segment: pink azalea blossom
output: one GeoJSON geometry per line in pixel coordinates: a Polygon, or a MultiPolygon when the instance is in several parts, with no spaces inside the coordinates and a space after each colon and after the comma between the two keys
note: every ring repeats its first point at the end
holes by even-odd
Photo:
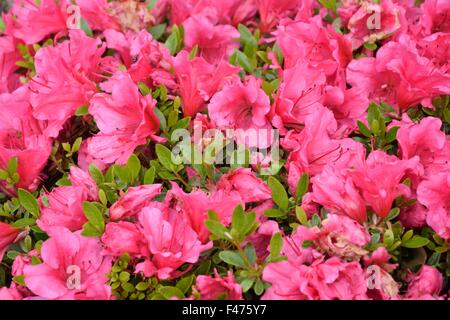
{"type": "Polygon", "coordinates": [[[266,148],[271,145],[272,138],[271,125],[268,119],[268,114],[270,110],[270,103],[269,98],[260,87],[260,83],[255,77],[246,77],[244,84],[240,81],[233,81],[225,84],[222,90],[216,93],[212,98],[208,106],[209,115],[211,119],[216,125],[219,130],[235,129],[236,140],[238,144],[244,144],[249,147],[257,146],[260,148],[266,148]]]}
{"type": "Polygon", "coordinates": [[[348,27],[350,31],[350,35],[352,40],[353,49],[356,49],[365,43],[374,43],[378,40],[382,40],[392,35],[401,28],[402,17],[404,9],[400,6],[396,5],[393,0],[386,0],[379,3],[380,4],[369,1],[363,1],[358,9],[351,17],[348,22],[348,27]]]}
{"type": "Polygon", "coordinates": [[[137,33],[132,32],[122,33],[112,29],[106,29],[104,33],[106,40],[107,46],[118,51],[124,64],[128,68],[128,72],[133,80],[136,82],[142,81],[151,87],[155,87],[162,84],[169,88],[175,88],[175,83],[173,76],[170,72],[171,62],[170,54],[167,48],[160,43],[152,39],[151,34],[144,30],[137,33]]]}
{"type": "Polygon", "coordinates": [[[222,278],[215,269],[214,277],[201,275],[197,276],[195,288],[200,293],[200,299],[205,300],[216,300],[219,298],[224,298],[227,300],[242,300],[242,291],[241,287],[235,280],[233,273],[229,271],[226,276],[222,278]]]}
{"type": "Polygon", "coordinates": [[[76,2],[80,9],[82,17],[85,18],[89,25],[93,30],[100,30],[113,29],[118,30],[120,29],[120,25],[116,17],[112,16],[107,0],[77,0],[76,2]]]}
{"type": "Polygon", "coordinates": [[[201,15],[193,15],[183,22],[184,32],[184,42],[186,51],[190,51],[196,46],[198,47],[199,55],[205,59],[208,63],[216,64],[223,60],[228,60],[234,49],[239,47],[238,38],[239,40],[239,33],[235,28],[230,25],[215,25],[208,17],[201,15]]]}
{"type": "Polygon", "coordinates": [[[154,184],[150,185],[144,185],[136,187],[130,187],[125,195],[122,196],[118,201],[113,204],[109,210],[110,216],[112,220],[118,220],[135,216],[139,213],[141,209],[148,205],[156,196],[160,194],[162,188],[162,184],[154,184]]]}
{"type": "Polygon", "coordinates": [[[11,12],[16,17],[10,21],[13,21],[12,34],[14,37],[22,40],[28,44],[35,44],[51,34],[62,33],[67,33],[67,26],[66,22],[68,18],[67,8],[71,1],[63,0],[59,1],[51,0],[42,0],[37,3],[33,0],[15,0],[11,12]]]}
{"type": "MultiPolygon", "coordinates": [[[[71,231],[76,231],[82,228],[83,224],[87,221],[86,217],[83,212],[82,203],[88,200],[87,193],[82,187],[66,186],[61,186],[54,189],[49,193],[45,195],[48,202],[48,207],[45,203],[41,205],[41,214],[37,222],[40,228],[45,231],[48,232],[55,227],[64,227],[71,231]]],[[[40,202],[45,202],[42,198],[40,202]]]]}
{"type": "Polygon", "coordinates": [[[73,233],[64,228],[54,228],[50,234],[50,238],[42,244],[41,255],[42,264],[29,264],[24,267],[23,271],[25,278],[25,285],[29,289],[36,295],[45,299],[72,299],[76,300],[91,299],[109,299],[111,296],[111,289],[106,283],[107,281],[106,274],[110,272],[111,266],[111,258],[106,256],[101,256],[101,246],[100,241],[96,238],[89,238],[81,236],[79,232],[73,233]],[[79,284],[71,282],[71,276],[76,276],[79,275],[79,284]]]}
{"type": "Polygon", "coordinates": [[[6,223],[2,222],[0,222],[0,261],[2,260],[3,256],[10,244],[14,242],[18,236],[20,232],[20,229],[16,228],[13,227],[6,223]]]}
{"type": "Polygon", "coordinates": [[[413,278],[410,283],[406,295],[407,298],[419,299],[423,299],[424,297],[428,297],[432,298],[438,295],[441,291],[443,287],[443,277],[439,271],[435,268],[430,266],[423,265],[420,270],[413,278]]]}
{"type": "Polygon", "coordinates": [[[336,256],[324,261],[318,259],[310,265],[296,264],[292,263],[288,260],[268,265],[264,270],[263,275],[263,279],[273,284],[263,295],[262,299],[304,300],[352,300],[365,299],[367,287],[364,272],[358,262],[342,262],[336,256]]]}
{"type": "Polygon", "coordinates": [[[337,81],[336,84],[343,84],[341,80],[344,76],[344,72],[345,68],[352,58],[351,44],[350,40],[339,34],[330,28],[323,27],[321,17],[317,16],[307,22],[286,20],[281,23],[276,32],[277,38],[277,42],[282,50],[285,60],[285,68],[294,68],[300,59],[303,64],[307,64],[322,71],[330,80],[337,81]]]}
{"type": "Polygon", "coordinates": [[[255,0],[258,10],[260,16],[260,20],[259,27],[263,33],[269,33],[276,25],[281,19],[293,14],[298,7],[301,1],[297,0],[283,0],[279,1],[269,0],[255,0]]]}
{"type": "Polygon", "coordinates": [[[360,189],[363,197],[367,204],[369,204],[377,215],[383,218],[388,214],[391,209],[393,201],[398,195],[408,195],[410,191],[408,187],[401,182],[408,170],[412,170],[418,165],[419,161],[418,156],[408,160],[399,160],[397,157],[388,155],[381,151],[372,151],[367,158],[361,165],[350,171],[350,174],[356,187],[360,189]]]}
{"type": "Polygon", "coordinates": [[[152,255],[151,260],[136,266],[136,271],[142,271],[148,277],[156,273],[159,279],[166,279],[172,277],[176,269],[185,263],[195,263],[199,258],[200,253],[212,247],[212,242],[203,245],[198,238],[197,234],[189,225],[182,215],[175,212],[164,214],[159,209],[153,208],[144,208],[139,215],[139,221],[142,226],[142,230],[144,237],[148,240],[149,250],[152,255]],[[155,270],[149,267],[149,263],[154,266],[155,270]]]}
{"type": "Polygon", "coordinates": [[[222,87],[225,79],[230,78],[237,75],[239,68],[232,66],[227,61],[221,61],[216,65],[208,63],[204,58],[200,57],[189,59],[189,53],[183,49],[173,60],[173,65],[178,85],[178,90],[182,100],[182,105],[184,116],[193,116],[198,112],[202,110],[205,104],[211,97],[215,93],[222,87]],[[214,77],[209,76],[214,73],[214,77]]]}
{"type": "Polygon", "coordinates": [[[391,41],[382,46],[377,52],[376,57],[367,57],[354,60],[348,65],[347,72],[347,81],[354,87],[362,89],[367,94],[369,99],[378,102],[386,102],[401,110],[414,106],[423,101],[428,105],[427,100],[440,95],[450,93],[450,76],[435,68],[431,62],[427,58],[419,56],[414,44],[408,37],[404,36],[397,42],[391,41]]]}
{"type": "Polygon", "coordinates": [[[101,240],[105,247],[104,254],[118,257],[127,252],[132,257],[143,255],[148,255],[148,250],[146,247],[146,243],[137,225],[126,221],[120,221],[118,222],[111,222],[106,225],[104,234],[102,235],[101,240]]]}
{"type": "Polygon", "coordinates": [[[54,121],[58,124],[48,129],[48,136],[56,137],[65,122],[72,116],[79,107],[89,104],[89,100],[97,90],[94,81],[98,78],[97,74],[101,71],[101,65],[106,61],[102,56],[105,50],[105,46],[101,44],[101,40],[88,37],[80,30],[71,30],[70,39],[54,46],[47,46],[39,50],[35,57],[36,75],[29,84],[31,93],[30,100],[33,110],[33,115],[40,120],[54,121]]]}
{"type": "Polygon", "coordinates": [[[436,174],[429,177],[425,180],[421,182],[417,189],[418,201],[426,207],[428,208],[427,219],[426,217],[427,224],[435,230],[438,235],[445,239],[450,239],[450,171],[449,171],[436,174]]]}
{"type": "Polygon", "coordinates": [[[107,93],[98,93],[91,99],[89,111],[95,119],[100,132],[89,140],[87,147],[87,152],[95,159],[99,159],[103,162],[110,163],[124,164],[137,146],[145,144],[148,138],[155,137],[159,126],[159,120],[154,111],[156,101],[149,96],[143,97],[139,92],[138,88],[127,73],[123,72],[118,72],[109,80],[101,85],[107,93]]]}
{"type": "Polygon", "coordinates": [[[21,56],[19,52],[16,47],[17,43],[12,36],[4,36],[0,38],[0,60],[2,63],[0,66],[0,93],[5,93],[14,91],[18,86],[18,75],[13,73],[19,68],[15,63],[20,60],[21,56]]]}
{"type": "Polygon", "coordinates": [[[255,176],[250,169],[239,168],[222,176],[215,186],[219,189],[222,189],[228,191],[232,191],[234,190],[238,192],[244,202],[257,202],[265,200],[271,199],[271,192],[268,186],[260,179],[255,176]]]}

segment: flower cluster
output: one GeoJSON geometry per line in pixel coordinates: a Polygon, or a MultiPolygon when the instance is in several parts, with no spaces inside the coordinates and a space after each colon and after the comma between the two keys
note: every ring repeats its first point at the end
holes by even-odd
{"type": "Polygon", "coordinates": [[[0,43],[0,299],[228,299],[232,300],[287,299],[447,299],[450,293],[450,8],[449,0],[147,0],[15,0],[1,7],[0,43]],[[190,142],[179,144],[182,133],[190,142]]]}

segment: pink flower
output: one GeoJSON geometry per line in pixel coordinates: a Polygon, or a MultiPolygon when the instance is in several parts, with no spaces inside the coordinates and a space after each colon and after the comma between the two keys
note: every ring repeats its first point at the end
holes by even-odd
{"type": "Polygon", "coordinates": [[[315,261],[310,265],[296,264],[289,261],[284,261],[270,264],[263,270],[263,279],[273,284],[265,293],[261,299],[265,300],[351,300],[366,299],[366,293],[367,287],[364,272],[359,263],[355,261],[350,263],[340,261],[336,256],[324,261],[321,259],[315,261]]]}
{"type": "Polygon", "coordinates": [[[332,29],[323,27],[321,16],[316,16],[307,22],[286,20],[281,23],[276,33],[278,43],[285,59],[285,68],[287,69],[295,67],[299,60],[303,64],[308,64],[312,67],[320,70],[326,75],[328,79],[341,85],[345,83],[344,72],[345,68],[352,58],[351,44],[350,40],[339,34],[332,29]]]}
{"type": "Polygon", "coordinates": [[[69,177],[68,178],[74,187],[82,187],[87,194],[88,201],[98,201],[98,196],[99,190],[95,182],[92,178],[89,173],[73,165],[70,169],[69,177]]]}
{"type": "Polygon", "coordinates": [[[76,2],[80,9],[82,17],[85,18],[89,25],[93,30],[101,30],[112,29],[119,30],[120,26],[117,18],[112,15],[107,0],[77,0],[76,2]]]}
{"type": "Polygon", "coordinates": [[[215,269],[214,277],[201,275],[197,276],[195,288],[196,288],[200,295],[200,300],[215,300],[219,299],[232,300],[242,300],[242,290],[240,285],[236,283],[235,278],[232,272],[228,270],[228,274],[223,279],[218,273],[215,269]]]}
{"type": "Polygon", "coordinates": [[[238,40],[240,35],[236,29],[230,25],[216,25],[207,17],[203,15],[193,15],[183,22],[184,32],[184,39],[185,49],[190,52],[193,47],[198,46],[199,54],[202,57],[209,63],[216,64],[223,60],[228,60],[235,48],[239,48],[238,40]]]}
{"type": "Polygon", "coordinates": [[[427,218],[428,210],[422,205],[417,203],[412,206],[402,209],[399,216],[400,221],[405,228],[419,228],[425,226],[427,218]]]}
{"type": "Polygon", "coordinates": [[[320,101],[322,96],[322,90],[325,86],[326,82],[326,76],[320,69],[314,68],[305,63],[298,63],[293,67],[283,71],[283,79],[278,90],[271,112],[272,120],[273,125],[281,130],[285,127],[299,127],[299,125],[305,124],[305,118],[309,115],[313,114],[315,110],[321,107],[320,101]]]}
{"type": "Polygon", "coordinates": [[[404,35],[398,42],[391,41],[382,46],[377,52],[376,58],[370,57],[354,60],[348,65],[347,72],[347,82],[353,86],[361,89],[368,94],[368,98],[377,102],[386,102],[399,109],[406,109],[414,106],[423,101],[429,106],[428,100],[439,95],[450,93],[450,75],[446,74],[435,68],[431,62],[426,58],[419,56],[414,43],[404,35]]]}
{"type": "Polygon", "coordinates": [[[426,220],[428,225],[440,236],[445,239],[450,239],[450,171],[435,174],[422,181],[418,187],[417,191],[418,201],[429,209],[426,220]]]}
{"type": "Polygon", "coordinates": [[[239,68],[232,66],[227,62],[222,60],[216,65],[208,63],[203,57],[197,57],[189,59],[189,53],[183,49],[173,60],[173,65],[178,85],[178,90],[182,100],[182,105],[184,116],[193,116],[203,109],[204,105],[216,91],[220,89],[225,79],[230,78],[237,75],[239,68]],[[213,77],[209,76],[212,74],[216,75],[213,77]]]}
{"type": "MultiPolygon", "coordinates": [[[[198,238],[197,234],[189,225],[182,215],[176,212],[172,212],[165,214],[156,208],[144,208],[139,215],[139,221],[142,226],[142,233],[148,242],[149,250],[152,255],[151,259],[151,263],[156,270],[157,278],[164,279],[171,278],[176,274],[175,270],[185,263],[197,263],[200,253],[212,247],[212,242],[203,245],[198,238]]],[[[140,264],[136,266],[136,271],[143,271],[146,277],[151,276],[153,273],[148,264],[140,264]]]]}
{"type": "Polygon", "coordinates": [[[6,223],[2,222],[0,222],[0,261],[2,260],[3,256],[10,244],[14,242],[18,236],[20,232],[20,229],[15,228],[6,223]]]}
{"type": "Polygon", "coordinates": [[[280,232],[280,229],[277,222],[272,220],[268,220],[260,224],[257,231],[248,238],[248,240],[254,247],[259,261],[263,261],[270,253],[270,241],[272,237],[275,233],[280,232]]]}
{"type": "Polygon", "coordinates": [[[12,33],[14,37],[22,40],[28,44],[33,44],[42,40],[50,34],[59,33],[63,33],[67,31],[66,21],[68,17],[67,8],[70,2],[66,0],[62,0],[58,2],[54,0],[41,0],[38,4],[33,0],[19,0],[14,2],[11,13],[14,15],[12,33]]]}
{"type": "Polygon", "coordinates": [[[112,258],[101,256],[101,245],[99,239],[95,238],[89,238],[81,236],[79,232],[73,233],[64,228],[54,228],[50,234],[50,238],[43,243],[41,251],[42,264],[28,264],[23,269],[26,287],[39,297],[47,299],[72,299],[76,300],[87,299],[110,299],[111,295],[111,288],[106,284],[107,280],[106,275],[110,271],[112,258]],[[77,280],[73,277],[79,277],[77,280]]]}
{"type": "Polygon", "coordinates": [[[148,251],[146,247],[146,242],[136,224],[124,221],[111,222],[106,225],[105,231],[101,238],[102,243],[105,247],[104,254],[118,257],[127,252],[132,257],[143,255],[148,255],[148,251]]]}
{"type": "Polygon", "coordinates": [[[424,166],[426,176],[433,172],[440,172],[450,168],[450,153],[448,150],[449,143],[445,134],[440,130],[442,123],[440,119],[432,117],[426,117],[416,124],[410,120],[408,116],[404,114],[401,122],[393,122],[391,126],[398,126],[400,127],[397,133],[397,139],[400,148],[399,153],[403,159],[409,159],[415,156],[420,157],[420,163],[424,166]]]}
{"type": "Polygon", "coordinates": [[[311,179],[312,185],[312,200],[322,205],[334,213],[338,213],[346,215],[359,222],[362,223],[367,219],[365,202],[364,200],[352,179],[347,173],[341,172],[340,168],[330,166],[326,166],[321,174],[317,175],[311,179]]]}
{"type": "Polygon", "coordinates": [[[444,280],[442,274],[435,268],[427,265],[423,265],[420,270],[413,278],[408,286],[408,290],[406,294],[406,298],[421,299],[425,297],[429,297],[431,298],[437,296],[441,291],[443,287],[443,282],[444,280]]]}
{"type": "Polygon", "coordinates": [[[209,115],[212,121],[216,124],[217,128],[222,130],[231,129],[235,129],[235,138],[238,144],[244,144],[249,147],[267,148],[271,144],[272,138],[271,125],[268,119],[268,114],[270,110],[270,99],[260,87],[260,81],[250,75],[246,78],[244,84],[240,81],[233,81],[225,84],[222,90],[216,93],[212,98],[208,106],[209,115]]]}
{"type": "MultiPolygon", "coordinates": [[[[51,140],[42,132],[48,123],[38,121],[31,115],[31,108],[27,98],[29,98],[28,91],[24,86],[11,93],[0,94],[0,111],[2,115],[2,122],[0,125],[0,168],[5,169],[12,157],[17,157],[18,163],[17,172],[19,175],[19,180],[14,187],[19,188],[24,188],[34,192],[40,183],[39,175],[46,164],[51,151],[51,140]]],[[[1,186],[4,181],[0,181],[1,186]]]]}
{"type": "Polygon", "coordinates": [[[98,93],[91,99],[89,111],[93,116],[100,131],[100,132],[89,140],[87,147],[87,151],[93,159],[99,159],[105,163],[111,163],[124,164],[137,146],[145,144],[148,138],[154,137],[159,127],[159,120],[154,111],[156,101],[150,96],[143,97],[139,92],[138,88],[127,73],[123,72],[118,72],[109,80],[102,84],[102,89],[111,94],[103,93],[98,93]]]}
{"type": "Polygon", "coordinates": [[[328,214],[328,216],[322,223],[322,227],[319,231],[316,227],[311,229],[315,234],[307,240],[313,241],[315,246],[322,252],[326,252],[330,256],[337,256],[349,261],[358,260],[368,252],[362,248],[370,242],[370,236],[366,229],[356,221],[345,216],[332,214],[328,214]]]}
{"type": "Polygon", "coordinates": [[[444,73],[450,74],[450,51],[446,49],[450,46],[450,33],[434,33],[431,35],[422,39],[417,43],[418,49],[421,55],[429,59],[437,69],[444,73]]]}
{"type": "Polygon", "coordinates": [[[448,23],[448,17],[450,13],[450,4],[445,0],[425,0],[421,7],[423,13],[423,17],[421,22],[426,35],[437,32],[444,32],[448,33],[450,31],[450,27],[448,23]]]}
{"type": "Polygon", "coordinates": [[[353,154],[361,154],[360,150],[362,149],[360,144],[348,138],[339,140],[334,138],[337,128],[337,124],[332,112],[326,108],[321,106],[313,111],[313,113],[305,117],[305,125],[302,131],[299,133],[293,131],[289,132],[281,142],[282,148],[290,152],[287,161],[287,166],[289,174],[288,181],[291,190],[294,192],[298,181],[304,172],[314,175],[321,173],[326,164],[339,162],[340,161],[345,162],[346,159],[353,158],[353,154]]]}
{"type": "Polygon", "coordinates": [[[101,66],[106,60],[102,56],[106,47],[97,39],[87,37],[82,30],[71,30],[70,39],[54,46],[47,46],[39,50],[35,56],[36,75],[29,84],[31,93],[30,102],[33,108],[33,114],[37,119],[54,121],[58,123],[48,130],[48,136],[56,137],[66,120],[70,118],[80,106],[87,105],[89,100],[97,90],[94,81],[98,78],[97,74],[101,71],[101,66]]]}
{"type": "Polygon", "coordinates": [[[18,291],[15,283],[12,283],[10,287],[1,287],[0,290],[0,300],[21,300],[24,298],[23,297],[19,290],[18,291]]]}
{"type": "Polygon", "coordinates": [[[256,177],[250,169],[238,168],[222,176],[216,184],[216,188],[219,189],[224,190],[228,192],[233,191],[237,191],[241,197],[244,202],[258,202],[270,199],[272,198],[270,189],[261,179],[256,177]]]}
{"type": "Polygon", "coordinates": [[[180,213],[186,220],[191,228],[197,233],[199,238],[202,243],[208,242],[209,238],[209,232],[206,227],[205,222],[207,218],[208,210],[214,210],[219,216],[221,222],[227,225],[231,222],[231,218],[233,211],[238,204],[245,205],[242,200],[238,192],[235,191],[227,192],[223,190],[218,190],[209,195],[200,190],[195,190],[189,193],[185,193],[176,183],[172,182],[172,189],[168,192],[164,202],[166,206],[180,213]]]}
{"type": "Polygon", "coordinates": [[[412,170],[418,165],[419,161],[417,157],[407,160],[400,160],[396,157],[377,150],[370,153],[367,160],[349,172],[357,188],[359,188],[364,199],[372,208],[378,216],[384,218],[389,212],[392,206],[393,199],[400,195],[409,195],[410,189],[401,182],[408,170],[412,170]]]}
{"type": "MultiPolygon", "coordinates": [[[[66,186],[61,186],[54,189],[49,193],[45,195],[48,202],[48,207],[45,204],[41,205],[41,214],[37,222],[40,228],[45,231],[48,232],[55,227],[64,227],[71,231],[76,231],[82,228],[83,225],[87,220],[84,214],[82,206],[83,201],[87,201],[87,192],[82,187],[66,186]]],[[[44,200],[40,199],[42,203],[44,200]]]]}
{"type": "Polygon", "coordinates": [[[356,49],[365,43],[374,43],[378,40],[381,40],[392,35],[401,28],[401,17],[404,13],[402,7],[395,4],[390,0],[386,0],[379,3],[379,4],[368,1],[363,1],[359,8],[351,17],[348,23],[348,27],[350,31],[350,35],[353,45],[353,49],[356,49]]]}
{"type": "Polygon", "coordinates": [[[281,19],[286,17],[295,12],[301,1],[297,0],[283,0],[279,1],[269,0],[255,0],[258,10],[260,16],[260,20],[259,27],[263,33],[269,33],[277,24],[281,19]]]}
{"type": "Polygon", "coordinates": [[[170,71],[171,63],[171,57],[167,48],[162,44],[152,39],[151,34],[144,30],[137,33],[129,32],[126,34],[110,29],[104,31],[106,42],[108,47],[116,50],[120,55],[123,62],[128,69],[128,72],[135,83],[136,82],[143,81],[152,88],[162,84],[169,88],[174,88],[176,84],[173,76],[170,71]]]}
{"type": "Polygon", "coordinates": [[[19,68],[15,63],[21,59],[20,54],[16,47],[17,43],[12,36],[2,36],[0,39],[0,60],[2,63],[0,66],[0,93],[11,92],[18,87],[18,81],[19,76],[14,73],[19,68]]]}
{"type": "Polygon", "coordinates": [[[139,213],[141,209],[148,205],[153,199],[155,197],[160,194],[162,188],[162,184],[154,184],[150,185],[143,185],[135,187],[130,187],[125,195],[124,195],[116,202],[111,206],[109,210],[110,216],[112,220],[119,220],[130,217],[134,217],[139,213]]]}

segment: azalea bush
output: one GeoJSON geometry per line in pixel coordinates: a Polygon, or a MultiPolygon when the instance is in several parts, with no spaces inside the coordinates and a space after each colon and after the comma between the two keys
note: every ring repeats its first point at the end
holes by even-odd
{"type": "Polygon", "coordinates": [[[147,0],[17,0],[1,4],[0,40],[0,299],[129,299],[133,300],[182,299],[268,300],[273,299],[447,299],[450,287],[450,2],[446,0],[147,0]]]}

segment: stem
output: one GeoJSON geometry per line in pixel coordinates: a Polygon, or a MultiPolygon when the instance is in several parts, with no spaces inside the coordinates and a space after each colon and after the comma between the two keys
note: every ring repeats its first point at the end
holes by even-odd
{"type": "Polygon", "coordinates": [[[192,188],[182,177],[179,173],[175,172],[174,173],[175,175],[180,182],[186,187],[187,191],[191,191],[192,189],[192,188]]]}

